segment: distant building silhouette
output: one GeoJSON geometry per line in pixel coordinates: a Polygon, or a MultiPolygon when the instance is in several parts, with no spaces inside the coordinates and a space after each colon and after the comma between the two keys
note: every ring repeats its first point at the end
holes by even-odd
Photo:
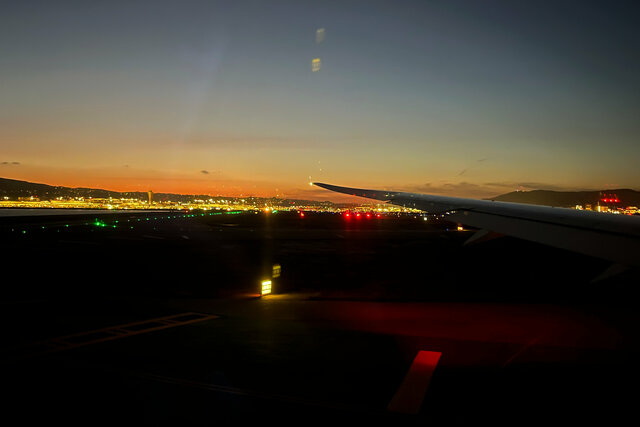
{"type": "Polygon", "coordinates": [[[148,199],[149,205],[153,204],[153,193],[150,189],[148,192],[148,199]]]}

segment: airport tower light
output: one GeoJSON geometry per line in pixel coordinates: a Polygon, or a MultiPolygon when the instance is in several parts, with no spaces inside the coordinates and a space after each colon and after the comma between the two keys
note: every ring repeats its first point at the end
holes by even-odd
{"type": "Polygon", "coordinates": [[[150,189],[148,192],[148,201],[149,205],[152,205],[153,203],[153,193],[150,189]]]}

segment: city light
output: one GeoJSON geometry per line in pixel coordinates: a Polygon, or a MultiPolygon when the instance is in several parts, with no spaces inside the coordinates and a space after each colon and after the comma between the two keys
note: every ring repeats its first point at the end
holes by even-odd
{"type": "Polygon", "coordinates": [[[48,199],[37,197],[19,197],[11,198],[6,196],[0,200],[0,208],[25,208],[78,209],[104,210],[113,211],[119,210],[144,211],[151,215],[157,214],[162,211],[181,211],[188,214],[195,214],[199,216],[205,216],[204,211],[236,211],[236,210],[274,213],[286,211],[308,212],[329,212],[342,213],[350,211],[350,215],[360,212],[363,217],[367,211],[372,215],[376,212],[418,212],[418,210],[399,206],[387,205],[382,206],[362,205],[341,206],[335,203],[325,201],[321,202],[309,200],[303,201],[294,201],[276,197],[272,198],[256,197],[241,198],[219,197],[207,199],[178,200],[155,200],[150,205],[148,201],[132,198],[99,198],[57,197],[48,199]]]}

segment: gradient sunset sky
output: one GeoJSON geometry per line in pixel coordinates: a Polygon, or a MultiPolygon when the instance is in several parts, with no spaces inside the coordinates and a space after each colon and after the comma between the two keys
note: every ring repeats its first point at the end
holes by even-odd
{"type": "Polygon", "coordinates": [[[309,179],[336,184],[485,198],[517,189],[640,188],[640,10],[637,2],[537,1],[308,1],[33,1],[3,2],[0,17],[0,177],[57,185],[105,188],[110,190],[297,197],[325,200],[335,199],[331,193],[308,185],[309,179]],[[321,58],[321,70],[312,72],[312,59],[321,58]],[[315,37],[323,27],[324,40],[315,37]]]}

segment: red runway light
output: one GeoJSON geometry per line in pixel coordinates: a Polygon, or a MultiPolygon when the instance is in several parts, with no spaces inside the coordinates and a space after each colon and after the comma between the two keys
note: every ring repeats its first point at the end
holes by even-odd
{"type": "Polygon", "coordinates": [[[305,215],[304,212],[300,212],[300,216],[302,219],[305,215]]]}
{"type": "Polygon", "coordinates": [[[356,215],[357,218],[360,218],[361,216],[360,212],[359,214],[358,212],[356,215]]]}
{"type": "Polygon", "coordinates": [[[347,212],[344,214],[345,218],[350,218],[350,214],[351,213],[347,212]]]}
{"type": "Polygon", "coordinates": [[[371,218],[371,214],[369,213],[367,213],[366,216],[367,218],[371,218]]]}
{"type": "Polygon", "coordinates": [[[376,214],[377,219],[378,218],[381,218],[381,214],[376,214]]]}

